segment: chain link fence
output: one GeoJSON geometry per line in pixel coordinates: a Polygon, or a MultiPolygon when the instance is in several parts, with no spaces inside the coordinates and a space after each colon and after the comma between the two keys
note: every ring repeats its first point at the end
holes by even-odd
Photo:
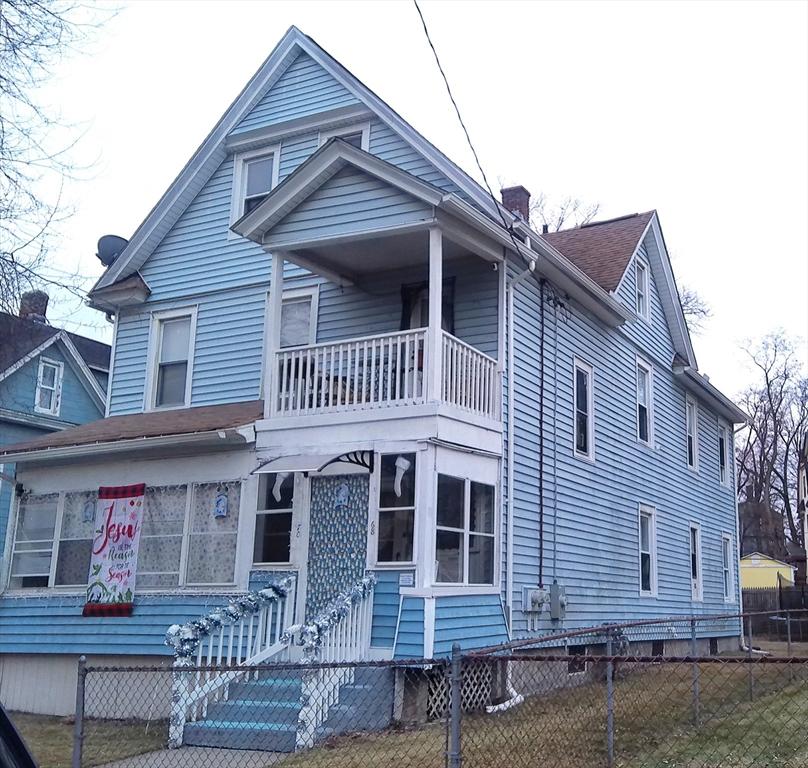
{"type": "MultiPolygon", "coordinates": [[[[405,768],[486,768],[546,765],[561,768],[725,768],[771,766],[786,768],[808,765],[808,659],[795,628],[808,618],[804,613],[760,621],[758,615],[683,618],[600,626],[534,637],[468,653],[455,649],[451,659],[341,664],[271,664],[248,667],[183,666],[107,667],[80,665],[71,766],[114,766],[118,768],[262,768],[280,763],[291,768],[311,766],[405,768]]],[[[42,760],[42,768],[68,768],[71,755],[61,762],[42,760]]],[[[37,739],[22,730],[37,755],[37,739]]]]}

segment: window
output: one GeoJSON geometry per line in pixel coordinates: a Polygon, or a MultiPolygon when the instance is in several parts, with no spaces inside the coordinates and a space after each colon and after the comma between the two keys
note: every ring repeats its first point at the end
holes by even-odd
{"type": "Polygon", "coordinates": [[[191,394],[191,372],[193,356],[196,316],[196,309],[160,313],[153,316],[153,331],[152,373],[149,379],[151,389],[148,399],[151,408],[167,408],[189,406],[191,394]]]}
{"type": "Polygon", "coordinates": [[[649,319],[648,277],[647,267],[638,260],[635,263],[636,289],[636,301],[635,306],[637,314],[646,319],[649,319]]]}
{"type": "Polygon", "coordinates": [[[648,445],[652,445],[653,437],[653,370],[651,366],[643,361],[637,359],[636,368],[636,436],[639,441],[648,445]]]}
{"type": "Polygon", "coordinates": [[[656,555],[656,545],[655,512],[654,508],[646,505],[640,505],[639,518],[639,560],[640,582],[640,595],[655,596],[657,592],[656,555]]]}
{"type": "Polygon", "coordinates": [[[35,398],[35,412],[44,414],[58,416],[60,411],[63,370],[63,363],[40,357],[35,398]]]}
{"type": "Polygon", "coordinates": [[[594,460],[594,444],[593,371],[591,366],[581,361],[576,359],[574,365],[574,433],[575,455],[594,460]]]}
{"type": "Polygon", "coordinates": [[[258,504],[254,543],[253,560],[254,564],[286,564],[291,562],[291,552],[295,480],[295,473],[282,472],[261,475],[259,481],[258,504]]]}
{"type": "Polygon", "coordinates": [[[89,573],[93,540],[95,533],[95,517],[97,497],[97,491],[66,492],[61,517],[54,585],[64,587],[71,586],[86,587],[89,573]]]}
{"type": "Polygon", "coordinates": [[[285,291],[283,295],[281,314],[280,346],[284,348],[312,344],[316,342],[318,303],[318,288],[308,288],[285,291]]]}
{"type": "Polygon", "coordinates": [[[567,664],[567,671],[568,675],[580,674],[586,672],[586,662],[585,658],[587,654],[587,645],[580,645],[578,646],[567,646],[567,655],[571,657],[567,664]]]}
{"type": "Polygon", "coordinates": [[[730,486],[729,463],[729,459],[731,447],[728,428],[723,425],[719,425],[718,436],[719,472],[719,477],[721,484],[728,487],[730,486]]]}
{"type": "Polygon", "coordinates": [[[734,563],[732,539],[729,535],[724,534],[721,539],[722,561],[722,573],[723,597],[726,602],[734,602],[734,563]]]}
{"type": "Polygon", "coordinates": [[[700,528],[697,524],[691,524],[689,533],[690,549],[690,566],[691,590],[692,600],[697,601],[702,600],[703,593],[702,588],[701,561],[701,551],[700,528]]]}
{"type": "Polygon", "coordinates": [[[365,151],[369,151],[369,143],[370,123],[361,123],[320,132],[319,143],[320,147],[332,138],[339,138],[357,148],[365,151]]]}
{"type": "Polygon", "coordinates": [[[664,657],[665,641],[661,639],[652,640],[651,651],[651,656],[659,658],[664,657]]]}
{"type": "Polygon", "coordinates": [[[698,410],[696,402],[686,397],[686,419],[687,441],[687,462],[689,467],[697,471],[698,467],[698,410]]]}
{"type": "MultiPolygon", "coordinates": [[[[403,285],[401,289],[402,313],[400,330],[407,330],[427,327],[429,323],[429,296],[428,283],[422,283],[403,285]]],[[[454,293],[455,283],[454,278],[449,278],[443,281],[442,292],[441,323],[442,330],[454,334],[454,293]]]]}
{"type": "Polygon", "coordinates": [[[45,587],[49,586],[56,526],[57,509],[59,497],[57,493],[46,495],[25,495],[19,501],[14,543],[12,552],[9,587],[15,589],[45,587]]]}
{"type": "Polygon", "coordinates": [[[377,562],[382,563],[414,562],[416,453],[383,455],[380,459],[379,478],[377,562]]]}
{"type": "Polygon", "coordinates": [[[494,585],[495,528],[494,523],[495,508],[494,504],[495,490],[493,486],[451,476],[439,474],[437,492],[436,566],[435,579],[437,583],[454,583],[484,585],[494,585]]]}

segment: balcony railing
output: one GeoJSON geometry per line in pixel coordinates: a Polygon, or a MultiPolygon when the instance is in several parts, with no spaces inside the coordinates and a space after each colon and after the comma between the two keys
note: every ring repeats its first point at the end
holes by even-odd
{"type": "MultiPolygon", "coordinates": [[[[308,415],[423,404],[430,398],[427,389],[429,362],[427,351],[427,328],[284,349],[276,353],[276,380],[273,414],[285,416],[308,415]]],[[[444,331],[442,338],[442,385],[434,397],[461,409],[489,418],[498,419],[498,362],[444,331]]]]}

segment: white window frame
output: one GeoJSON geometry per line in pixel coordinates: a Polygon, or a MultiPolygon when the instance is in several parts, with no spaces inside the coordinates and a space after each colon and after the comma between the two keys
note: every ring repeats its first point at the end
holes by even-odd
{"type": "Polygon", "coordinates": [[[640,502],[638,509],[638,555],[639,577],[639,596],[644,597],[658,597],[657,544],[656,525],[656,507],[649,505],[640,502]],[[649,518],[649,543],[650,549],[648,553],[650,557],[650,590],[643,590],[642,585],[642,556],[644,552],[642,548],[641,526],[643,517],[649,518]]]}
{"type": "Polygon", "coordinates": [[[718,429],[719,479],[722,486],[729,488],[731,487],[730,458],[732,454],[731,445],[731,435],[730,431],[726,425],[719,422],[718,429]],[[724,445],[724,466],[721,465],[721,442],[722,438],[724,445]]]}
{"type": "MultiPolygon", "coordinates": [[[[284,290],[282,296],[282,305],[288,302],[292,302],[302,299],[310,298],[310,313],[309,336],[307,344],[315,344],[317,340],[317,331],[319,304],[319,285],[315,286],[296,288],[284,290]]],[[[267,317],[269,312],[269,294],[267,294],[267,317]]],[[[285,349],[295,348],[293,347],[287,347],[285,349]]]]}
{"type": "Polygon", "coordinates": [[[721,541],[722,588],[724,603],[735,603],[735,569],[734,565],[735,559],[733,556],[734,551],[733,538],[730,534],[722,533],[721,541]],[[725,550],[726,552],[726,563],[724,562],[725,550]]]}
{"type": "Polygon", "coordinates": [[[646,360],[638,356],[635,360],[635,372],[634,393],[635,407],[634,411],[635,431],[635,439],[641,444],[650,447],[654,447],[654,370],[653,365],[646,360]],[[642,440],[640,436],[639,408],[640,404],[638,394],[639,371],[641,368],[646,374],[648,385],[646,411],[647,409],[648,429],[648,441],[642,440]]]}
{"type": "Polygon", "coordinates": [[[42,356],[39,360],[34,402],[34,411],[44,415],[59,416],[60,414],[62,389],[64,370],[64,363],[60,361],[55,360],[42,356]],[[39,397],[41,389],[45,389],[53,392],[52,408],[44,408],[39,405],[39,397]],[[53,388],[43,386],[43,373],[45,366],[49,366],[55,369],[53,388]]]}
{"type": "Polygon", "coordinates": [[[594,462],[595,458],[594,399],[594,367],[576,356],[574,359],[573,374],[573,455],[578,458],[594,462]],[[577,445],[577,422],[578,406],[577,375],[579,370],[584,373],[587,379],[587,452],[579,451],[577,445]]]}
{"type": "Polygon", "coordinates": [[[694,603],[703,601],[703,564],[701,534],[701,527],[698,523],[690,522],[688,530],[688,572],[691,585],[691,599],[694,603]],[[693,545],[693,534],[694,530],[696,534],[695,539],[696,552],[695,552],[697,571],[697,575],[694,580],[692,573],[693,545]]]}
{"type": "Polygon", "coordinates": [[[685,456],[687,465],[693,472],[699,472],[699,410],[697,401],[689,396],[685,397],[685,419],[686,431],[685,456]],[[693,464],[690,463],[689,441],[692,436],[693,443],[693,464]],[[693,414],[693,432],[691,436],[690,428],[690,417],[691,407],[693,414]]]}
{"type": "Polygon", "coordinates": [[[260,481],[257,485],[257,495],[255,501],[255,524],[249,544],[251,568],[262,570],[269,569],[280,570],[297,568],[301,562],[301,541],[304,511],[307,497],[306,487],[306,480],[300,472],[295,472],[293,480],[293,494],[291,511],[292,515],[290,535],[290,553],[288,561],[254,561],[255,543],[255,537],[257,529],[257,520],[260,515],[282,514],[289,510],[261,510],[258,506],[261,500],[260,487],[260,481]]]}
{"type": "MultiPolygon", "coordinates": [[[[244,202],[246,194],[247,174],[247,165],[252,161],[273,156],[273,165],[270,192],[276,188],[279,182],[280,150],[280,144],[273,145],[239,153],[234,156],[233,164],[233,180],[231,198],[230,225],[232,225],[244,215],[244,202]]],[[[236,239],[241,237],[237,234],[228,229],[229,237],[236,239]]]]}
{"type": "Polygon", "coordinates": [[[369,149],[370,121],[363,121],[365,122],[356,123],[319,131],[318,148],[324,145],[330,138],[341,137],[357,133],[361,133],[361,149],[367,153],[369,149]]]}
{"type": "Polygon", "coordinates": [[[408,569],[417,568],[420,542],[421,523],[419,521],[419,509],[422,505],[420,498],[421,488],[424,472],[422,466],[425,462],[425,454],[419,450],[417,444],[399,451],[385,450],[374,455],[374,470],[370,477],[370,497],[368,551],[367,561],[370,567],[392,570],[408,569]],[[379,497],[381,482],[381,461],[383,456],[390,455],[402,455],[411,453],[415,455],[414,500],[413,545],[413,556],[411,561],[378,561],[379,497]]]}
{"type": "Polygon", "coordinates": [[[635,259],[635,311],[637,315],[647,321],[650,321],[650,300],[649,289],[648,268],[647,264],[639,259],[635,259]],[[642,301],[642,307],[638,306],[642,301]]]}
{"type": "Polygon", "coordinates": [[[171,410],[190,407],[191,401],[195,352],[195,343],[198,307],[194,306],[153,312],[151,316],[144,402],[144,411],[171,410]],[[158,406],[155,404],[157,392],[158,359],[160,350],[161,323],[168,320],[184,318],[190,317],[188,360],[187,364],[184,403],[177,405],[158,406]]]}

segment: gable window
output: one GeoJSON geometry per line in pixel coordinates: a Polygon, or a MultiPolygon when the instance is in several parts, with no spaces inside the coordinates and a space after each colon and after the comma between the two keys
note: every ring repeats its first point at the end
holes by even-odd
{"type": "Polygon", "coordinates": [[[257,565],[276,564],[287,564],[291,562],[293,517],[296,477],[294,473],[282,472],[260,475],[253,556],[253,563],[257,565]]]}
{"type": "Polygon", "coordinates": [[[696,524],[691,524],[689,531],[690,561],[691,595],[693,601],[701,601],[703,596],[702,581],[701,556],[701,544],[700,527],[696,524]]]}
{"type": "Polygon", "coordinates": [[[495,487],[488,485],[439,473],[437,491],[437,508],[435,582],[477,585],[494,585],[495,530],[494,525],[494,509],[495,487]]]}
{"type": "Polygon", "coordinates": [[[282,348],[308,345],[316,342],[318,303],[318,288],[306,288],[285,291],[282,298],[281,319],[280,344],[282,348]]]}
{"type": "Polygon", "coordinates": [[[729,435],[729,431],[725,425],[719,425],[718,436],[719,470],[719,477],[721,484],[728,487],[730,486],[729,466],[729,458],[731,447],[729,435]]]}
{"type": "Polygon", "coordinates": [[[649,320],[648,272],[647,268],[643,263],[638,260],[635,263],[636,291],[635,308],[638,315],[649,320]]]}
{"type": "Polygon", "coordinates": [[[166,408],[188,406],[190,402],[191,388],[191,371],[193,355],[196,315],[196,309],[164,312],[153,315],[153,329],[152,374],[150,378],[151,389],[148,401],[151,408],[166,408]]]}
{"type": "MultiPolygon", "coordinates": [[[[258,207],[278,183],[279,175],[279,148],[274,146],[270,148],[263,148],[239,154],[234,159],[233,184],[231,208],[231,224],[258,207]]],[[[235,233],[230,232],[231,236],[238,237],[235,233]]]]}
{"type": "Polygon", "coordinates": [[[378,529],[376,559],[378,563],[414,563],[415,493],[416,469],[416,453],[382,455],[379,462],[378,529]]]}
{"type": "Polygon", "coordinates": [[[370,123],[360,123],[320,132],[318,146],[323,146],[330,138],[339,138],[355,147],[364,151],[369,151],[369,143],[370,123]]]}
{"type": "Polygon", "coordinates": [[[653,427],[653,368],[642,360],[637,360],[636,365],[636,436],[639,441],[648,445],[652,445],[653,427]]]}
{"type": "Polygon", "coordinates": [[[653,507],[641,504],[639,510],[639,557],[640,579],[640,595],[655,596],[657,592],[656,585],[657,576],[656,555],[656,544],[655,511],[653,507]]]}
{"type": "Polygon", "coordinates": [[[575,358],[574,365],[574,439],[575,455],[583,458],[594,459],[594,422],[593,367],[575,358]]]}
{"type": "Polygon", "coordinates": [[[686,422],[687,444],[687,463],[690,468],[698,471],[698,452],[699,448],[698,439],[698,408],[696,402],[688,397],[686,400],[686,422]]]}
{"type": "Polygon", "coordinates": [[[734,579],[732,538],[728,535],[724,534],[721,540],[722,562],[722,575],[723,595],[725,602],[731,602],[734,600],[733,593],[734,579]]]}
{"type": "Polygon", "coordinates": [[[35,411],[44,414],[58,416],[60,411],[63,373],[63,363],[45,358],[40,358],[37,379],[35,398],[35,411]]]}

